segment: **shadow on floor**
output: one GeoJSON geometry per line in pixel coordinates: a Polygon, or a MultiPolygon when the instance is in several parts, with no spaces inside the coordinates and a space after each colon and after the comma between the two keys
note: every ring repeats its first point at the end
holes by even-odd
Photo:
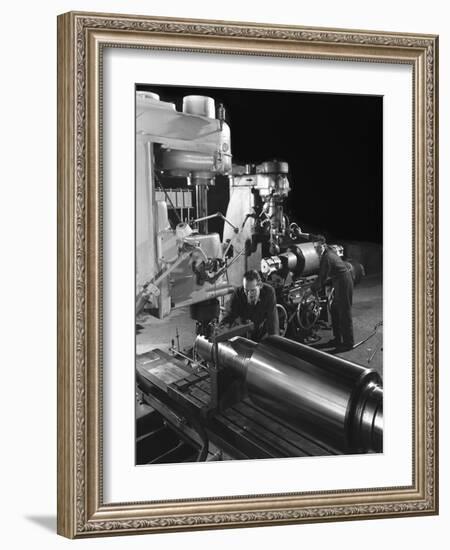
{"type": "Polygon", "coordinates": [[[56,516],[43,516],[33,515],[31,516],[26,516],[25,519],[40,526],[46,530],[51,532],[56,533],[57,525],[57,521],[56,516]]]}

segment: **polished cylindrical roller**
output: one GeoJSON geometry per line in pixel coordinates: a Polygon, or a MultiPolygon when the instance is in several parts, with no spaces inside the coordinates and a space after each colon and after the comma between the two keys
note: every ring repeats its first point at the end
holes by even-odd
{"type": "Polygon", "coordinates": [[[214,345],[202,337],[197,337],[195,346],[199,356],[222,367],[230,368],[245,381],[249,395],[254,401],[264,405],[267,409],[294,420],[305,432],[343,452],[378,452],[382,450],[382,395],[381,378],[375,371],[281,337],[272,336],[258,344],[239,337],[214,345]]]}
{"type": "Polygon", "coordinates": [[[294,270],[296,275],[308,276],[319,273],[320,259],[315,248],[314,243],[310,242],[305,243],[297,244],[292,246],[291,250],[297,257],[297,262],[294,270]]]}
{"type": "Polygon", "coordinates": [[[277,336],[270,336],[262,343],[275,357],[282,352],[299,359],[298,368],[308,364],[309,374],[314,378],[313,385],[304,385],[301,391],[304,399],[310,404],[309,399],[313,399],[316,392],[319,399],[309,412],[311,420],[315,417],[314,423],[324,432],[332,432],[339,436],[337,440],[343,443],[344,448],[357,451],[373,451],[378,452],[382,450],[382,427],[383,423],[382,402],[383,393],[381,376],[374,370],[288,339],[277,336]]]}
{"type": "Polygon", "coordinates": [[[315,248],[314,243],[310,242],[292,245],[291,249],[276,256],[265,258],[261,261],[261,270],[264,274],[269,275],[277,271],[294,272],[296,276],[308,276],[317,274],[319,272],[320,260],[315,248]]]}
{"type": "Polygon", "coordinates": [[[284,269],[286,269],[286,271],[292,271],[296,268],[297,264],[297,255],[292,252],[288,251],[281,254],[280,253],[280,258],[284,269]]]}

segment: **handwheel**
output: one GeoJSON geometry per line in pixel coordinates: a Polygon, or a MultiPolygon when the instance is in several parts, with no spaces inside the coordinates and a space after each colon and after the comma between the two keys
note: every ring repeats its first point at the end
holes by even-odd
{"type": "Polygon", "coordinates": [[[304,330],[308,331],[315,325],[319,318],[320,314],[320,303],[317,294],[310,291],[305,294],[302,299],[299,303],[297,307],[296,315],[297,321],[300,327],[304,330]]]}

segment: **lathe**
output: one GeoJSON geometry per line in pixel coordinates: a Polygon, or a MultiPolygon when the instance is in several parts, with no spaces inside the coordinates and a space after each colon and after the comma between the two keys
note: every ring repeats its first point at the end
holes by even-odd
{"type": "Polygon", "coordinates": [[[244,337],[223,335],[226,339],[209,340],[202,336],[197,337],[195,343],[195,359],[184,362],[159,350],[153,350],[137,358],[137,378],[141,401],[151,406],[179,436],[179,442],[161,455],[154,455],[146,433],[138,443],[138,453],[144,462],[180,462],[180,452],[190,448],[191,460],[215,459],[215,457],[240,459],[378,452],[382,452],[382,381],[375,371],[279,336],[272,336],[257,344],[244,337]]]}

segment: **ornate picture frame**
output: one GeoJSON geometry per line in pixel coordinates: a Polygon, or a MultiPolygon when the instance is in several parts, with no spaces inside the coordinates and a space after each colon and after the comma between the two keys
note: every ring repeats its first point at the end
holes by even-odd
{"type": "Polygon", "coordinates": [[[229,22],[70,12],[58,17],[58,533],[71,538],[94,536],[269,525],[438,514],[438,204],[438,36],[229,22]],[[308,59],[403,64],[412,67],[413,89],[412,122],[413,131],[412,180],[413,327],[411,351],[413,368],[411,389],[413,397],[411,485],[309,492],[206,498],[155,500],[150,493],[147,502],[105,503],[103,497],[103,320],[103,196],[102,115],[103,53],[105,48],[136,48],[149,51],[154,50],[308,59]]]}

